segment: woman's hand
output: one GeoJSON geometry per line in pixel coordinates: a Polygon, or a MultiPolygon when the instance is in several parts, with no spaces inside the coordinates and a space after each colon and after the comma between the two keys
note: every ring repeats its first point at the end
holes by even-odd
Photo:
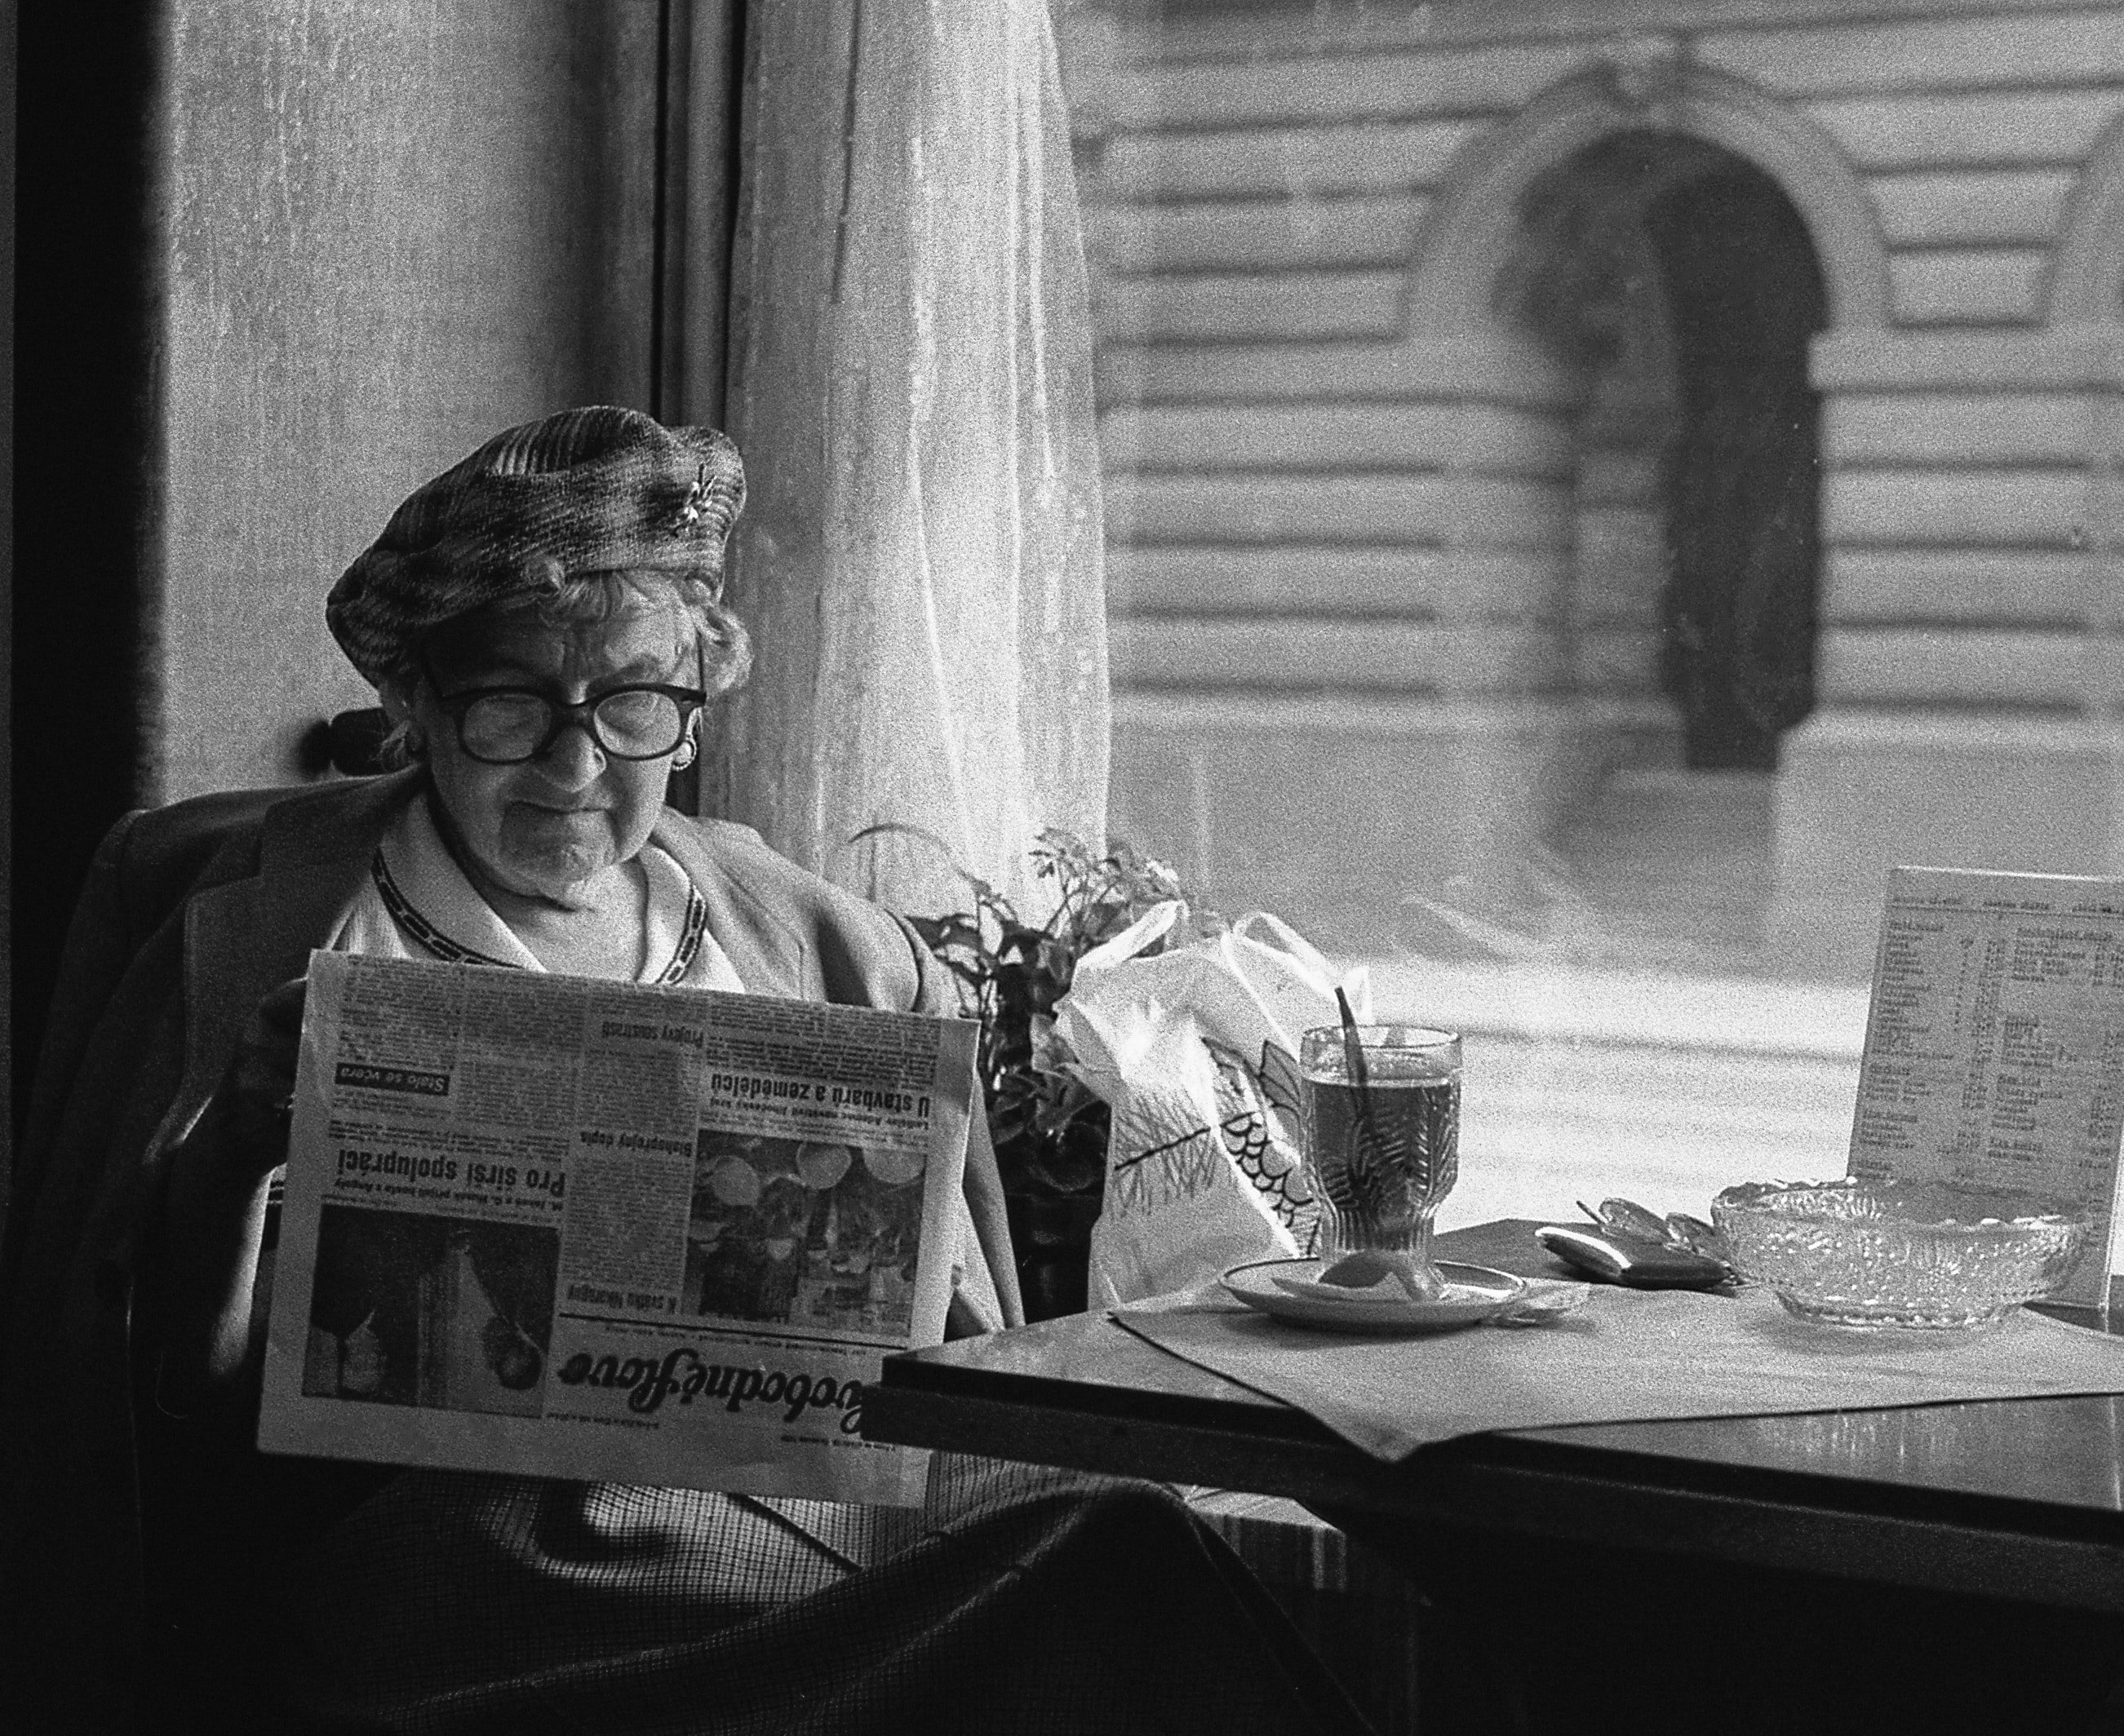
{"type": "Polygon", "coordinates": [[[162,1362],[162,1391],[167,1408],[184,1411],[210,1405],[247,1385],[263,1358],[263,1312],[254,1307],[270,1180],[287,1157],[289,1112],[307,985],[297,978],[273,989],[259,1002],[220,1082],[191,1128],[174,1149],[156,1274],[162,1362]]]}
{"type": "Polygon", "coordinates": [[[224,1074],[184,1144],[186,1152],[199,1149],[227,1180],[251,1183],[264,1180],[285,1162],[292,1097],[306,997],[306,979],[298,978],[280,984],[261,998],[249,1020],[224,1074]]]}

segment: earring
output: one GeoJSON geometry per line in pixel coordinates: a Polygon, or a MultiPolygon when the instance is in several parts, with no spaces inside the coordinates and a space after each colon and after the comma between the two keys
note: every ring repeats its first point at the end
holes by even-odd
{"type": "Polygon", "coordinates": [[[693,737],[684,738],[672,755],[672,769],[675,771],[684,770],[692,765],[697,755],[697,746],[693,737]]]}

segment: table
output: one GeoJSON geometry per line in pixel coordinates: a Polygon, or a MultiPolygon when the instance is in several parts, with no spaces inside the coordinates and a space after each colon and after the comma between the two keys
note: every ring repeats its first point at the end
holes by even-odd
{"type": "MultiPolygon", "coordinates": [[[[1459,1648],[1497,1650],[1497,1616],[1527,1584],[1583,1588],[1541,1636],[1560,1678],[1601,1663],[1595,1628],[1625,1645],[1659,1621],[1680,1647],[1718,1648],[1774,1623],[1787,1643],[1833,1646],[1846,1623],[1867,1624],[1868,1681],[1841,1684],[1840,1706],[1874,1687],[1900,1645],[1913,1672],[1947,1670],[1928,1728],[1984,1728],[1973,1686],[1954,1680],[1962,1627],[1995,1659],[2001,1645],[2064,1650],[2083,1677],[2061,1715],[2124,1673],[2124,1399],[2064,1399],[1797,1416],[1553,1429],[1445,1442],[1391,1466],[1365,1457],[1302,1413],[1167,1355],[1098,1315],[1083,1315],[890,1358],[864,1405],[864,1433],[882,1440],[1290,1497],[1395,1557],[1434,1598],[1459,1648]],[[1634,1609],[1624,1620],[1609,1588],[1620,1584],[1634,1609]]],[[[1534,1276],[1562,1273],[1522,1222],[1502,1222],[1440,1236],[1440,1253],[1534,1276]]],[[[1562,1678],[1521,1694],[1521,1728],[1559,1727],[1571,1684],[1562,1678]]],[[[2017,1698],[2004,1706],[2011,1727],[2034,1729],[2037,1709],[2017,1698]]],[[[1434,1682],[1426,1701],[1437,1707],[1480,1689],[1434,1682]]],[[[1925,1689],[1903,1683],[1889,1709],[1905,1714],[1925,1689]]],[[[1734,1706],[1720,1722],[1747,1728],[1748,1706],[1734,1706]]],[[[1468,1707],[1468,1722],[1495,1724],[1495,1708],[1468,1707]]]]}

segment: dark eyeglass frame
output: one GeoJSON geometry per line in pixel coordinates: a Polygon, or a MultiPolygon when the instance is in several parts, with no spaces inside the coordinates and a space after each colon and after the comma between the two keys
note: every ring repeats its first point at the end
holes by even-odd
{"type": "Polygon", "coordinates": [[[599,750],[610,758],[637,762],[658,759],[674,753],[685,738],[689,724],[709,697],[703,689],[657,683],[628,683],[590,695],[579,702],[562,701],[533,687],[499,686],[468,689],[447,696],[438,695],[436,703],[452,719],[462,751],[479,763],[498,765],[519,764],[544,757],[569,726],[581,727],[599,750]],[[465,739],[464,719],[472,706],[483,699],[504,696],[534,699],[547,706],[550,724],[537,744],[525,753],[499,758],[479,752],[465,739]],[[608,742],[600,730],[595,714],[599,707],[618,696],[649,692],[674,701],[679,714],[673,740],[656,752],[634,753],[620,750],[608,742]]]}

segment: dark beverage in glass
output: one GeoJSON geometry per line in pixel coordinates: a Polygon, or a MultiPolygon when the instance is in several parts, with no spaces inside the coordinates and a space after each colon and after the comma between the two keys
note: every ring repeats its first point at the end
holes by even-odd
{"type": "Polygon", "coordinates": [[[1320,1208],[1320,1255],[1328,1259],[1360,1250],[1409,1254],[1427,1264],[1434,1215],[1457,1180],[1461,1059],[1460,1039],[1450,1033],[1416,1026],[1357,1026],[1354,1035],[1361,1066],[1352,1067],[1351,1034],[1333,1026],[1305,1033],[1300,1059],[1306,1175],[1320,1208]]]}

